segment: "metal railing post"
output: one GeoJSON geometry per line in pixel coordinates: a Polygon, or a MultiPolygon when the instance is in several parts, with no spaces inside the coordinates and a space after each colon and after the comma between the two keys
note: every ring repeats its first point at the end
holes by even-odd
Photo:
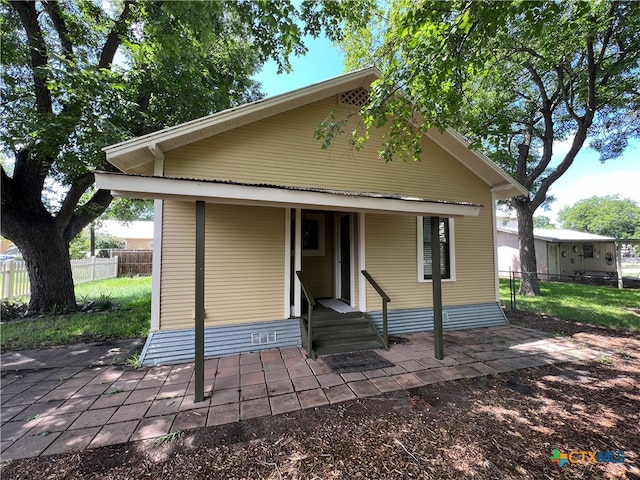
{"type": "Polygon", "coordinates": [[[309,355],[312,359],[316,358],[315,352],[312,345],[312,324],[313,308],[316,303],[312,293],[307,287],[302,277],[302,271],[296,271],[296,274],[299,278],[303,293],[307,299],[309,306],[307,318],[307,350],[309,355]]]}
{"type": "Polygon", "coordinates": [[[383,298],[383,336],[384,340],[385,348],[387,351],[389,349],[388,344],[389,346],[388,335],[388,326],[387,307],[387,303],[386,299],[383,298]]]}
{"type": "Polygon", "coordinates": [[[384,291],[375,281],[371,276],[365,269],[360,272],[382,298],[383,316],[383,340],[386,351],[389,349],[388,336],[388,326],[387,303],[391,301],[391,300],[384,291]]]}
{"type": "Polygon", "coordinates": [[[310,353],[311,357],[315,359],[315,352],[313,348],[312,347],[312,320],[313,310],[313,306],[310,301],[309,303],[308,312],[308,324],[307,339],[307,343],[310,353]]]}

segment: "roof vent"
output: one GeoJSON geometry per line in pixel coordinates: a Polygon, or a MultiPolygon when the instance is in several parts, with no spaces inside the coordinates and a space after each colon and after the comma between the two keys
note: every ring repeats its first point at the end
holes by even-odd
{"type": "Polygon", "coordinates": [[[342,104],[351,105],[361,107],[369,102],[369,92],[361,87],[356,89],[344,92],[339,95],[339,102],[342,104]]]}

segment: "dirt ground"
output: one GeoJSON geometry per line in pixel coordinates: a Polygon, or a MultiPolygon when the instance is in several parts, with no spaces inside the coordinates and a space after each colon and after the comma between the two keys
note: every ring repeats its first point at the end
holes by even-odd
{"type": "MultiPolygon", "coordinates": [[[[15,461],[2,467],[1,478],[14,479],[206,479],[432,479],[577,479],[640,478],[640,339],[638,335],[568,322],[558,319],[519,312],[508,312],[513,322],[534,328],[572,336],[578,341],[611,348],[611,353],[590,363],[550,366],[467,380],[452,381],[340,405],[182,432],[181,436],[161,445],[151,441],[125,444],[68,454],[15,461]],[[618,452],[624,452],[624,463],[567,463],[561,468],[549,459],[555,448],[561,452],[614,452],[610,458],[621,460],[618,452]]],[[[582,459],[582,454],[573,454],[572,459],[582,459]]]]}

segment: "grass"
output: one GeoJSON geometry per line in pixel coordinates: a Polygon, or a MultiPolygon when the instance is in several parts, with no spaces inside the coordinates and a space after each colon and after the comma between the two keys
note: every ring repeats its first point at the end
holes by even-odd
{"type": "MultiPolygon", "coordinates": [[[[570,320],[609,327],[627,329],[640,332],[640,317],[628,309],[633,308],[640,309],[640,291],[627,289],[623,290],[609,287],[556,282],[540,282],[542,296],[537,297],[517,296],[516,301],[517,309],[536,313],[542,313],[570,320]]],[[[509,306],[509,280],[500,279],[500,296],[502,304],[509,306]]]]}
{"type": "MultiPolygon", "coordinates": [[[[45,316],[16,321],[3,322],[0,326],[0,345],[3,352],[10,351],[69,345],[81,342],[128,338],[139,338],[147,335],[150,327],[151,277],[134,277],[104,280],[83,284],[76,287],[77,300],[82,302],[92,300],[114,304],[116,309],[105,312],[45,316]]],[[[564,319],[617,328],[623,328],[640,332],[640,317],[627,309],[640,307],[640,290],[619,290],[615,288],[566,283],[541,282],[542,297],[517,296],[517,309],[560,317],[564,319]]],[[[509,280],[500,280],[500,295],[503,304],[509,305],[509,280]]]]}
{"type": "Polygon", "coordinates": [[[81,342],[115,339],[145,337],[148,333],[150,326],[151,292],[151,277],[132,277],[101,280],[76,286],[76,299],[81,302],[94,300],[98,303],[111,303],[113,310],[103,312],[33,317],[22,320],[5,322],[0,325],[0,345],[3,352],[10,351],[69,345],[81,342]]]}
{"type": "Polygon", "coordinates": [[[157,438],[153,441],[157,445],[163,445],[171,442],[176,441],[182,438],[182,431],[172,431],[170,432],[157,438]]]}

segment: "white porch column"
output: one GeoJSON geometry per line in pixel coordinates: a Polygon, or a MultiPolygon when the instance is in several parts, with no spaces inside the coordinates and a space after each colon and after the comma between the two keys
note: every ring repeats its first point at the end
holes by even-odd
{"type": "MultiPolygon", "coordinates": [[[[302,227],[301,225],[302,217],[300,208],[295,208],[295,234],[294,257],[294,272],[301,271],[302,265],[302,227]]],[[[294,274],[294,317],[300,317],[302,309],[301,296],[301,285],[298,276],[294,274]]]]}
{"type": "Polygon", "coordinates": [[[366,270],[365,240],[365,213],[361,211],[358,215],[358,269],[359,283],[358,281],[359,289],[359,311],[365,312],[367,308],[367,304],[366,291],[367,283],[361,275],[360,271],[366,270]]]}

